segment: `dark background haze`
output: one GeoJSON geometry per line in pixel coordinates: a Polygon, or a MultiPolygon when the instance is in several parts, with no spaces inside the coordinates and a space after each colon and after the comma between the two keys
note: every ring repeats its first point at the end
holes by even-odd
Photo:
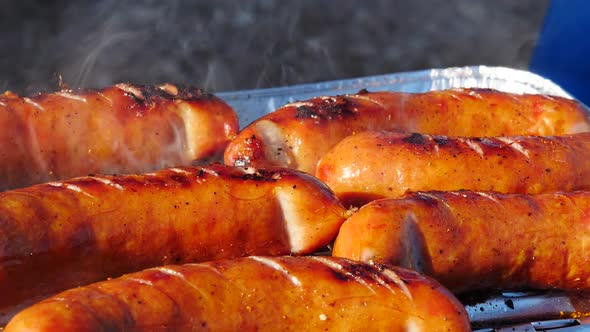
{"type": "Polygon", "coordinates": [[[498,0],[494,1],[472,0],[387,1],[371,0],[229,1],[225,0],[171,1],[140,0],[136,1],[50,1],[32,0],[8,1],[0,0],[0,89],[27,94],[57,89],[57,74],[71,87],[100,87],[119,82],[142,84],[167,82],[188,84],[216,91],[259,88],[330,80],[421,69],[484,64],[526,69],[548,5],[548,0],[498,0]]]}

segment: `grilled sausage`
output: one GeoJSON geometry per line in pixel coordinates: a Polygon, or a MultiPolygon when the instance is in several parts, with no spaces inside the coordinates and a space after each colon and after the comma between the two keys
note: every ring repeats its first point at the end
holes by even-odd
{"type": "Polygon", "coordinates": [[[30,98],[23,98],[9,92],[0,95],[0,175],[0,190],[22,187],[38,183],[100,173],[133,173],[150,171],[180,165],[190,165],[192,161],[209,162],[217,158],[221,160],[224,148],[238,131],[238,117],[231,107],[219,99],[194,88],[183,88],[168,84],[157,86],[132,86],[125,83],[101,90],[81,92],[62,91],[50,94],[43,94],[30,98]]]}
{"type": "Polygon", "coordinates": [[[5,332],[28,331],[191,331],[201,330],[224,331],[470,331],[465,309],[450,293],[436,282],[414,272],[400,268],[366,264],[328,257],[265,257],[255,256],[236,260],[154,268],[115,279],[64,292],[37,304],[19,313],[7,326],[5,332]]]}
{"type": "Polygon", "coordinates": [[[333,247],[333,255],[358,260],[400,265],[433,277],[454,292],[488,288],[518,289],[527,288],[547,289],[590,290],[590,256],[587,251],[586,244],[590,238],[590,192],[585,191],[538,194],[504,194],[489,192],[458,191],[454,192],[424,192],[414,193],[399,199],[383,199],[374,201],[364,206],[343,224],[333,247]]]}
{"type": "Polygon", "coordinates": [[[0,311],[9,316],[14,306],[34,297],[47,295],[72,287],[154,266],[177,263],[194,262],[259,254],[265,255],[298,254],[310,253],[334,240],[346,212],[330,190],[310,175],[288,169],[262,170],[235,168],[217,164],[206,167],[190,168],[175,168],[144,175],[85,177],[63,182],[56,182],[0,193],[0,301],[0,311]]]}
{"type": "Polygon", "coordinates": [[[560,135],[590,131],[590,126],[585,108],[575,101],[562,98],[539,95],[518,95],[491,90],[473,89],[457,89],[416,94],[393,92],[361,93],[354,95],[314,98],[307,101],[289,104],[255,121],[244,129],[228,146],[225,152],[225,163],[230,165],[275,166],[291,167],[313,174],[318,161],[328,150],[345,137],[366,130],[390,130],[456,136],[560,135]]]}
{"type": "Polygon", "coordinates": [[[453,190],[497,191],[507,193],[538,193],[559,190],[567,191],[590,189],[590,132],[572,135],[539,137],[534,136],[480,138],[468,138],[380,132],[366,132],[344,139],[321,159],[318,165],[316,176],[329,186],[345,204],[361,205],[373,199],[387,197],[399,197],[408,191],[453,190]]]}

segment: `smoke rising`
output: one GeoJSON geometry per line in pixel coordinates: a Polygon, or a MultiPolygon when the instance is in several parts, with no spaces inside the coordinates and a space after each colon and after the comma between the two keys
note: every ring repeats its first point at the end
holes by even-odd
{"type": "Polygon", "coordinates": [[[237,1],[223,0],[184,1],[178,0],[163,1],[143,0],[65,1],[24,0],[17,2],[2,0],[3,10],[0,14],[0,42],[4,47],[0,54],[0,88],[28,94],[57,88],[56,74],[62,75],[65,83],[72,87],[99,87],[127,81],[139,84],[154,84],[167,81],[198,86],[214,91],[259,88],[445,66],[485,64],[525,68],[546,10],[548,0],[509,1],[434,0],[425,2],[369,0],[361,2],[352,0],[331,1],[327,0],[274,1],[270,0],[237,1]]]}

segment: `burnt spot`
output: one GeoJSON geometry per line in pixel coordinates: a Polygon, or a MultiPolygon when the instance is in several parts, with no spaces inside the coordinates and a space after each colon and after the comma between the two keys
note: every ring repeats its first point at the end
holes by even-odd
{"type": "Polygon", "coordinates": [[[419,145],[425,145],[427,142],[424,135],[417,133],[412,133],[411,135],[406,137],[402,139],[402,141],[410,144],[419,145]]]}
{"type": "Polygon", "coordinates": [[[167,83],[162,85],[144,85],[136,86],[129,84],[117,84],[116,87],[124,91],[129,97],[133,98],[136,102],[143,103],[149,103],[159,99],[176,100],[195,101],[209,99],[213,98],[213,95],[197,88],[180,85],[175,85],[167,83]]]}
{"type": "Polygon", "coordinates": [[[500,94],[498,91],[490,88],[469,88],[464,90],[468,95],[471,91],[472,93],[483,94],[500,94]]]}
{"type": "Polygon", "coordinates": [[[307,106],[298,106],[296,109],[296,114],[295,114],[297,118],[313,118],[315,114],[314,110],[311,108],[307,106]]]}
{"type": "Polygon", "coordinates": [[[447,136],[432,136],[433,139],[436,144],[440,146],[445,146],[450,144],[449,139],[447,136]]]}
{"type": "Polygon", "coordinates": [[[296,108],[295,117],[299,119],[314,119],[327,120],[347,118],[356,116],[358,110],[356,103],[345,97],[339,96],[326,98],[318,98],[311,100],[312,106],[307,106],[303,105],[296,108]]]}
{"type": "Polygon", "coordinates": [[[251,136],[246,138],[246,144],[251,145],[249,144],[254,144],[257,140],[257,139],[256,135],[252,134],[251,136]]]}
{"type": "Polygon", "coordinates": [[[360,95],[368,94],[370,92],[365,88],[362,89],[357,92],[358,95],[360,95]]]}

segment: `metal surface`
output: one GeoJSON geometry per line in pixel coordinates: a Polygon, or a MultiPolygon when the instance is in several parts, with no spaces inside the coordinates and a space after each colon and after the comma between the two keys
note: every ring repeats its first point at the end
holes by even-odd
{"type": "MultiPolygon", "coordinates": [[[[473,300],[463,300],[473,327],[482,331],[505,331],[507,327],[532,328],[536,326],[532,331],[546,330],[550,326],[559,331],[558,327],[563,328],[571,328],[575,326],[590,328],[588,317],[590,310],[590,294],[576,293],[569,294],[557,291],[540,292],[507,292],[491,294],[483,299],[473,300]]],[[[522,331],[518,329],[514,331],[522,331]]]]}
{"type": "Polygon", "coordinates": [[[240,125],[243,127],[262,115],[273,111],[277,108],[290,102],[307,99],[318,96],[355,93],[362,89],[366,89],[370,91],[382,91],[423,92],[434,90],[465,87],[491,88],[507,92],[522,93],[532,93],[547,94],[572,98],[566,92],[554,83],[535,74],[525,71],[501,67],[475,66],[397,73],[359,78],[274,88],[228,92],[222,92],[216,94],[235,108],[240,117],[240,125]]]}
{"type": "MultiPolygon", "coordinates": [[[[242,128],[259,117],[274,110],[287,103],[307,99],[318,96],[355,93],[362,89],[373,91],[425,92],[435,90],[464,87],[491,88],[506,92],[547,94],[571,98],[565,91],[552,82],[530,72],[501,67],[476,66],[455,68],[425,70],[309,84],[266,89],[216,93],[233,107],[239,113],[242,128]]],[[[554,292],[520,293],[505,293],[490,294],[475,301],[464,302],[474,329],[479,332],[500,331],[590,331],[590,321],[586,318],[576,319],[590,312],[590,297],[554,292]]]]}
{"type": "Polygon", "coordinates": [[[541,331],[564,332],[577,332],[590,331],[590,326],[588,321],[583,319],[561,319],[559,320],[550,320],[546,321],[525,323],[514,325],[497,328],[487,328],[474,330],[474,332],[532,332],[541,331]]]}

